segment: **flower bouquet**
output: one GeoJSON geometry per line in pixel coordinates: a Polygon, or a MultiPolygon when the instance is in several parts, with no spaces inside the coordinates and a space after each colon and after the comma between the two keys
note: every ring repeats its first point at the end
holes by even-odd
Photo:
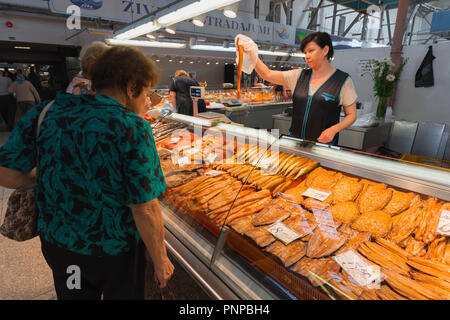
{"type": "Polygon", "coordinates": [[[371,65],[371,71],[364,73],[360,75],[363,76],[367,73],[371,75],[374,82],[374,93],[378,98],[378,104],[377,108],[376,117],[379,120],[383,120],[385,117],[387,107],[388,99],[392,94],[393,89],[395,84],[398,80],[401,73],[407,61],[405,60],[394,72],[393,69],[394,65],[390,58],[384,58],[383,60],[375,59],[371,65]]]}

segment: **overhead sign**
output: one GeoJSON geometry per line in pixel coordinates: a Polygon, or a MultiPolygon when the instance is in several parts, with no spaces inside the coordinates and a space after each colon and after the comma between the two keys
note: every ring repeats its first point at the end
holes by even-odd
{"type": "Polygon", "coordinates": [[[50,8],[52,12],[61,13],[66,14],[69,6],[75,5],[80,7],[82,16],[86,17],[99,18],[107,20],[129,23],[135,21],[140,18],[153,12],[169,3],[168,1],[156,0],[149,1],[143,0],[105,0],[101,1],[91,0],[50,0],[50,8]]]}
{"type": "MultiPolygon", "coordinates": [[[[239,33],[244,34],[256,41],[278,44],[282,44],[295,45],[295,27],[261,20],[244,17],[229,18],[225,17],[222,11],[215,10],[205,15],[204,27],[198,27],[187,21],[176,24],[177,31],[190,32],[212,36],[216,36],[230,39],[235,37],[239,33]]],[[[157,0],[102,0],[50,0],[50,7],[53,12],[66,14],[68,6],[77,5],[81,10],[81,15],[85,17],[102,18],[100,19],[130,23],[147,15],[170,3],[169,1],[157,0]]]]}

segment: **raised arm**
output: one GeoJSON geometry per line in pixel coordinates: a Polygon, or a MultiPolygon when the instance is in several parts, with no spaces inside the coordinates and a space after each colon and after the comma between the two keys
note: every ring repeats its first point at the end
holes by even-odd
{"type": "Polygon", "coordinates": [[[284,78],[283,71],[277,71],[271,70],[258,58],[255,68],[255,70],[261,78],[269,82],[279,85],[286,86],[286,82],[284,78]]]}

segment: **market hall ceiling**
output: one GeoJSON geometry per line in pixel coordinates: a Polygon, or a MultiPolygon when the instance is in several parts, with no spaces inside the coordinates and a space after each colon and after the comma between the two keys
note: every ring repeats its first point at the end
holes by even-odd
{"type": "MultiPolygon", "coordinates": [[[[385,10],[398,8],[398,0],[387,0],[379,2],[380,1],[366,0],[350,0],[352,1],[346,0],[329,0],[329,2],[335,3],[344,6],[348,7],[356,11],[365,12],[368,7],[372,5],[380,6],[385,4],[385,10]]],[[[430,0],[410,0],[410,5],[415,4],[431,2],[430,0]]]]}

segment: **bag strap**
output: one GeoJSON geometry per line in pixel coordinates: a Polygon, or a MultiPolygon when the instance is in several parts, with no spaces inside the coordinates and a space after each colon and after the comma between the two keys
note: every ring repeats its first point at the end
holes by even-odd
{"type": "Polygon", "coordinates": [[[41,124],[46,115],[47,112],[53,104],[54,104],[55,100],[53,100],[46,105],[46,106],[41,112],[38,119],[36,134],[36,138],[39,137],[40,129],[41,124]]]}
{"type": "Polygon", "coordinates": [[[53,104],[54,104],[55,100],[50,101],[41,112],[39,116],[37,125],[36,134],[36,174],[38,173],[39,169],[39,149],[37,145],[37,139],[39,136],[40,132],[40,128],[41,124],[45,117],[47,112],[53,104]]]}

